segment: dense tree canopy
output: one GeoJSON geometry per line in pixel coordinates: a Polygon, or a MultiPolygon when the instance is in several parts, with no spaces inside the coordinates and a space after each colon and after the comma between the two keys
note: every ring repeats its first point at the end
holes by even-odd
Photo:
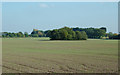
{"type": "Polygon", "coordinates": [[[86,40],[88,38],[96,38],[94,39],[98,38],[98,39],[102,37],[109,37],[109,39],[120,39],[120,34],[112,33],[113,32],[106,33],[107,29],[105,27],[97,28],[81,28],[77,27],[75,28],[63,27],[63,28],[51,30],[41,31],[43,30],[32,29],[34,30],[30,33],[32,34],[28,34],[26,31],[24,34],[22,32],[14,33],[6,32],[2,32],[2,37],[8,37],[6,38],[13,37],[50,37],[52,41],[53,40],[86,40]]]}
{"type": "Polygon", "coordinates": [[[37,30],[38,29],[33,29],[32,33],[31,31],[31,36],[34,37],[43,37],[43,31],[37,30]]]}
{"type": "Polygon", "coordinates": [[[51,40],[86,40],[87,38],[87,36],[85,32],[83,30],[82,32],[78,31],[73,31],[72,28],[65,27],[60,29],[55,29],[49,32],[51,40]]]}
{"type": "Polygon", "coordinates": [[[88,38],[100,38],[105,36],[106,32],[107,29],[104,27],[99,28],[101,29],[95,28],[81,28],[75,27],[77,28],[73,28],[73,31],[85,31],[88,36],[88,38]]]}
{"type": "Polygon", "coordinates": [[[25,37],[25,35],[21,32],[16,33],[12,33],[8,32],[10,33],[6,32],[3,32],[2,35],[2,37],[25,37]]]}

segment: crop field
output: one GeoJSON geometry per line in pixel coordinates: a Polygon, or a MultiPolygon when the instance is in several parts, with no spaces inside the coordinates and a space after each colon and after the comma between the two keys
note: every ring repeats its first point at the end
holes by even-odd
{"type": "Polygon", "coordinates": [[[118,72],[118,40],[106,40],[92,39],[76,41],[64,41],[56,40],[52,41],[48,39],[50,38],[3,38],[2,41],[2,60],[3,64],[2,69],[3,73],[114,73],[118,72]]]}

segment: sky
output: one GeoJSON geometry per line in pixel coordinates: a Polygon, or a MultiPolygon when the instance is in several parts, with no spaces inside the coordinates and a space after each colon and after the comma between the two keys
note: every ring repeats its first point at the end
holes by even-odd
{"type": "Polygon", "coordinates": [[[3,2],[2,5],[2,31],[5,32],[19,32],[19,31],[31,33],[33,29],[37,29],[45,31],[46,30],[56,29],[61,28],[65,26],[70,27],[77,27],[84,28],[93,27],[95,28],[106,27],[108,32],[118,33],[118,3],[116,2],[3,2]]]}

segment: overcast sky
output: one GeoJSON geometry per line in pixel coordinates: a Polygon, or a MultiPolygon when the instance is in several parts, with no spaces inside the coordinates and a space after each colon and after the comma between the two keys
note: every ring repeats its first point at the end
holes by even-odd
{"type": "Polygon", "coordinates": [[[112,32],[117,33],[118,31],[118,3],[112,2],[4,2],[2,6],[2,29],[3,31],[12,32],[20,32],[18,31],[26,32],[30,33],[33,29],[46,30],[60,28],[65,26],[72,27],[82,27],[80,28],[94,27],[96,28],[105,27],[107,28],[107,32],[112,32]]]}

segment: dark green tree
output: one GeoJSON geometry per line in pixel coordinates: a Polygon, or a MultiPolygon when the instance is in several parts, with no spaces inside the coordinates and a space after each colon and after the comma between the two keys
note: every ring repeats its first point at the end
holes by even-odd
{"type": "Polygon", "coordinates": [[[68,34],[67,36],[67,40],[73,40],[73,38],[71,34],[68,34]]]}
{"type": "Polygon", "coordinates": [[[51,33],[51,30],[47,30],[49,31],[45,31],[46,37],[50,37],[51,33]]]}
{"type": "Polygon", "coordinates": [[[81,39],[83,40],[87,40],[87,35],[85,31],[81,31],[82,38],[81,39]]]}
{"type": "Polygon", "coordinates": [[[76,40],[81,40],[82,39],[82,35],[80,31],[76,31],[76,40]]]}
{"type": "Polygon", "coordinates": [[[44,34],[42,33],[44,32],[38,31],[38,33],[37,33],[39,37],[43,37],[44,34]]]}
{"type": "Polygon", "coordinates": [[[60,30],[61,39],[63,40],[67,40],[68,33],[67,30],[63,29],[60,30]]]}
{"type": "Polygon", "coordinates": [[[108,28],[104,27],[99,28],[103,30],[106,32],[108,30],[106,29],[108,28]]]}
{"type": "Polygon", "coordinates": [[[8,33],[9,37],[14,37],[14,34],[10,33],[8,33]]]}
{"type": "Polygon", "coordinates": [[[25,37],[28,37],[29,35],[26,31],[24,34],[25,37]]]}

